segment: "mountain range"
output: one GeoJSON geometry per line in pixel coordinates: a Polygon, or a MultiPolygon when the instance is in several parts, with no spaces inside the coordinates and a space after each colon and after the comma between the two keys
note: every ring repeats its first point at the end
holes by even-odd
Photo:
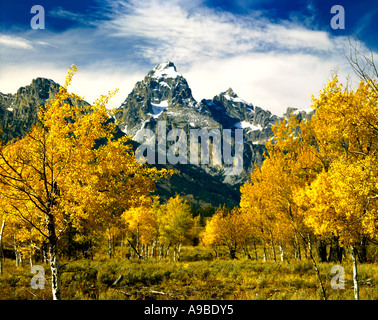
{"type": "MultiPolygon", "coordinates": [[[[300,119],[309,118],[312,114],[289,107],[283,117],[279,117],[264,109],[247,102],[241,98],[230,88],[210,99],[204,99],[198,102],[193,97],[192,92],[186,79],[178,72],[173,62],[166,62],[156,66],[140,81],[136,83],[133,89],[119,108],[116,116],[120,130],[124,134],[131,135],[136,141],[142,129],[150,129],[157,133],[158,121],[166,121],[167,130],[179,128],[187,132],[191,129],[216,129],[220,130],[229,129],[233,132],[237,129],[243,129],[243,172],[237,176],[225,175],[225,169],[224,165],[200,164],[157,164],[158,167],[167,167],[177,169],[181,172],[161,181],[158,185],[157,193],[164,199],[179,193],[193,205],[199,207],[220,205],[233,206],[238,204],[240,196],[239,186],[247,180],[255,162],[260,166],[264,158],[265,147],[264,142],[273,136],[272,126],[294,112],[300,119]]],[[[6,94],[0,93],[0,126],[1,132],[0,139],[5,143],[15,138],[22,138],[37,120],[37,114],[40,106],[54,98],[59,89],[60,85],[50,79],[38,78],[33,80],[30,85],[19,88],[15,94],[6,94]]],[[[88,104],[84,101],[69,101],[69,103],[80,105],[88,104]]]]}

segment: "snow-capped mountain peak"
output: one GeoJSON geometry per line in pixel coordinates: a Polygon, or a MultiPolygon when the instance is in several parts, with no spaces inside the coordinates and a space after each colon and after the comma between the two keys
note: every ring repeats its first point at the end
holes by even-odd
{"type": "Polygon", "coordinates": [[[173,62],[165,62],[154,67],[152,71],[152,78],[160,79],[161,78],[175,78],[182,75],[177,71],[177,70],[173,62]]]}
{"type": "Polygon", "coordinates": [[[223,94],[223,97],[232,102],[239,102],[243,103],[247,105],[250,105],[247,102],[239,97],[238,96],[233,90],[234,89],[230,88],[226,91],[221,93],[222,96],[223,94]]]}

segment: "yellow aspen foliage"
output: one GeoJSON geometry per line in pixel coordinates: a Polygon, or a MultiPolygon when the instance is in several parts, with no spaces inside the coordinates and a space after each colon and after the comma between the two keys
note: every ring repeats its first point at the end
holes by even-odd
{"type": "Polygon", "coordinates": [[[187,238],[193,224],[193,219],[190,205],[179,194],[174,197],[171,197],[167,202],[167,203],[160,206],[157,213],[157,221],[159,228],[159,241],[168,247],[172,246],[174,251],[174,259],[179,261],[181,248],[184,242],[187,238]]]}
{"type": "Polygon", "coordinates": [[[330,166],[325,170],[303,191],[297,195],[303,204],[307,202],[308,210],[304,212],[306,223],[312,227],[317,234],[331,233],[337,235],[344,244],[351,244],[360,241],[363,236],[372,239],[377,239],[378,201],[378,108],[376,95],[368,84],[361,82],[355,92],[348,90],[335,77],[320,94],[319,99],[313,99],[316,110],[316,115],[312,121],[313,130],[317,138],[318,153],[326,154],[330,161],[330,166]]]}
{"type": "Polygon", "coordinates": [[[136,246],[138,250],[140,244],[148,245],[152,243],[157,238],[158,227],[156,213],[153,209],[153,198],[145,198],[142,205],[137,207],[133,207],[125,211],[122,215],[122,220],[125,222],[127,231],[131,234],[131,236],[136,238],[136,246]]]}
{"type": "Polygon", "coordinates": [[[305,222],[313,229],[316,234],[332,234],[338,237],[343,245],[349,245],[354,243],[363,237],[368,236],[373,239],[377,237],[378,223],[378,218],[377,205],[372,202],[374,196],[371,192],[371,185],[373,178],[373,173],[359,166],[349,164],[339,161],[334,161],[327,172],[321,173],[313,183],[305,189],[302,195],[304,197],[303,201],[307,207],[305,218],[305,222]]]}
{"type": "Polygon", "coordinates": [[[123,211],[129,207],[138,203],[141,196],[149,194],[154,188],[155,181],[167,172],[153,169],[138,164],[129,143],[130,136],[115,140],[115,124],[109,120],[114,113],[106,108],[106,104],[116,91],[100,97],[91,105],[77,106],[67,103],[81,98],[67,91],[68,87],[77,68],[73,65],[68,71],[64,87],[60,88],[55,99],[51,100],[41,107],[38,116],[38,121],[25,138],[0,146],[0,196],[4,205],[3,210],[6,215],[16,218],[19,222],[36,230],[49,245],[53,298],[61,299],[59,262],[58,255],[59,239],[69,226],[73,226],[80,231],[84,226],[89,230],[115,223],[123,211]]]}
{"type": "Polygon", "coordinates": [[[251,229],[246,216],[236,207],[231,210],[228,209],[224,207],[219,207],[213,216],[206,224],[205,229],[201,235],[203,245],[212,246],[219,246],[221,245],[226,246],[232,259],[236,258],[236,254],[239,247],[245,246],[247,241],[251,238],[252,234],[251,229]]]}

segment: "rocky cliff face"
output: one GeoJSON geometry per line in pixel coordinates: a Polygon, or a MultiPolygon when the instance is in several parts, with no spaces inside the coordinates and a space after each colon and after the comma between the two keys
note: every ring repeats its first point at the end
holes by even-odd
{"type": "Polygon", "coordinates": [[[253,105],[240,98],[231,88],[210,99],[204,99],[199,103],[193,98],[190,87],[185,79],[177,70],[172,61],[155,66],[142,81],[138,82],[119,109],[118,117],[122,120],[119,127],[126,133],[133,136],[134,140],[141,140],[141,129],[150,129],[156,133],[158,121],[165,120],[167,124],[167,131],[173,128],[182,128],[189,134],[189,129],[220,129],[231,129],[234,137],[234,129],[243,129],[244,140],[243,171],[240,175],[231,177],[224,175],[225,167],[208,165],[200,167],[210,174],[221,176],[222,181],[228,184],[236,186],[246,180],[255,161],[259,164],[263,162],[264,142],[273,135],[271,126],[281,119],[280,118],[263,109],[253,105]]]}
{"type": "Polygon", "coordinates": [[[155,129],[158,121],[163,120],[167,121],[167,130],[176,127],[213,127],[219,126],[211,117],[210,115],[200,114],[199,106],[193,97],[191,90],[186,80],[181,74],[177,72],[176,68],[172,62],[162,64],[158,65],[146,75],[142,81],[137,82],[134,88],[120,107],[118,117],[123,120],[119,125],[122,131],[129,135],[135,136],[140,129],[155,129]]]}
{"type": "MultiPolygon", "coordinates": [[[[178,192],[191,203],[200,206],[225,204],[231,206],[237,205],[240,197],[239,186],[247,180],[255,162],[259,165],[263,163],[265,149],[264,142],[272,137],[272,125],[283,119],[272,114],[268,111],[243,100],[230,88],[211,99],[204,99],[198,103],[193,97],[191,90],[186,80],[177,70],[172,61],[155,66],[143,79],[136,83],[134,88],[119,108],[118,118],[120,122],[119,126],[122,131],[118,135],[127,134],[133,136],[135,141],[143,128],[151,129],[156,133],[159,121],[165,120],[167,132],[173,128],[183,128],[188,135],[191,129],[218,129],[222,136],[222,129],[231,129],[234,138],[235,129],[243,129],[243,171],[237,175],[225,175],[225,169],[223,165],[192,164],[158,165],[180,170],[180,173],[160,182],[158,186],[158,192],[164,200],[178,192]]],[[[16,138],[22,138],[38,120],[37,116],[39,108],[50,99],[54,98],[60,86],[52,80],[41,78],[37,78],[32,81],[30,85],[20,88],[15,94],[0,94],[0,138],[4,143],[16,138]]],[[[289,107],[284,117],[288,117],[293,113],[300,119],[309,119],[312,115],[289,107]]],[[[69,101],[69,103],[80,105],[86,104],[86,101],[69,101]]],[[[235,141],[231,144],[233,151],[235,141]]]]}

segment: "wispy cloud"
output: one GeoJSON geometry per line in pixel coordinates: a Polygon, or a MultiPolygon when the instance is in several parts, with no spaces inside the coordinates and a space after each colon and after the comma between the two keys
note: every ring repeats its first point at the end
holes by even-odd
{"type": "Polygon", "coordinates": [[[20,49],[24,49],[28,50],[33,48],[33,47],[29,41],[21,37],[5,35],[0,34],[0,45],[12,48],[20,49]]]}
{"type": "MultiPolygon", "coordinates": [[[[169,2],[153,0],[141,3],[136,1],[123,2],[118,0],[116,13],[100,27],[110,36],[128,41],[134,39],[130,43],[138,53],[153,64],[168,60],[174,61],[188,79],[196,99],[209,98],[230,86],[245,99],[281,115],[289,106],[306,108],[311,102],[311,94],[318,92],[328,79],[331,71],[338,68],[344,76],[350,71],[343,56],[343,50],[347,42],[347,37],[333,37],[324,31],[310,29],[294,21],[285,21],[273,22],[262,16],[260,12],[243,15],[229,13],[206,8],[199,3],[195,7],[187,8],[179,1],[169,2]]],[[[309,16],[307,23],[312,19],[309,16]]]]}
{"type": "Polygon", "coordinates": [[[175,0],[171,1],[153,0],[140,1],[134,0],[106,0],[99,3],[102,7],[88,15],[68,11],[62,6],[54,9],[47,14],[51,17],[85,22],[72,25],[63,31],[45,30],[40,32],[0,35],[0,43],[4,45],[1,70],[0,89],[10,85],[4,74],[12,74],[13,89],[30,82],[30,76],[47,74],[51,79],[60,74],[64,77],[65,71],[73,62],[79,66],[78,78],[82,74],[82,84],[77,83],[78,93],[93,101],[100,93],[101,88],[121,88],[115,103],[120,105],[132,88],[133,84],[156,64],[169,60],[173,61],[179,70],[187,79],[196,99],[210,98],[231,86],[243,99],[281,115],[288,106],[305,108],[309,106],[311,94],[316,94],[325,84],[331,71],[337,68],[342,76],[351,72],[344,55],[344,48],[348,47],[347,37],[331,35],[324,30],[308,27],[315,21],[316,11],[310,6],[305,23],[300,23],[298,14],[287,20],[270,20],[260,11],[252,11],[248,14],[239,14],[206,7],[201,0],[175,0]]]}
{"type": "Polygon", "coordinates": [[[136,37],[140,42],[136,47],[144,56],[154,62],[170,59],[180,63],[186,63],[205,58],[224,58],[252,52],[290,51],[294,52],[303,51],[311,51],[326,52],[333,49],[333,43],[326,32],[309,30],[301,26],[288,22],[279,24],[271,22],[265,18],[258,15],[243,16],[209,9],[202,6],[189,10],[176,2],[148,1],[143,3],[131,1],[118,8],[116,15],[102,26],[110,36],[123,38],[136,37]]]}
{"type": "Polygon", "coordinates": [[[59,6],[58,6],[48,12],[48,13],[50,16],[60,18],[72,20],[76,20],[84,18],[84,15],[80,13],[75,13],[64,9],[63,7],[59,6]]]}

